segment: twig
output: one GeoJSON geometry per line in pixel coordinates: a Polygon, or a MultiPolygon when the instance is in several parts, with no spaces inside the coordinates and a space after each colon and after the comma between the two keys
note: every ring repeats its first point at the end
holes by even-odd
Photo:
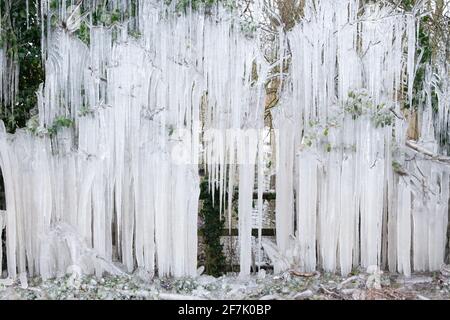
{"type": "Polygon", "coordinates": [[[342,297],[338,294],[325,288],[325,286],[321,284],[320,287],[326,294],[334,296],[338,298],[338,299],[342,299],[342,297]]]}
{"type": "Polygon", "coordinates": [[[431,158],[430,160],[433,160],[441,162],[446,164],[450,164],[450,157],[442,156],[434,153],[417,144],[411,140],[407,140],[406,142],[406,146],[414,150],[415,151],[431,158]]]}

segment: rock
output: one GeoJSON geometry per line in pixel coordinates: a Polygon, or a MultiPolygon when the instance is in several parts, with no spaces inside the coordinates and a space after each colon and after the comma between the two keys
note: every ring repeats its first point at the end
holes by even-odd
{"type": "Polygon", "coordinates": [[[426,297],[421,295],[417,295],[417,299],[420,300],[430,300],[430,299],[426,297]]]}
{"type": "Polygon", "coordinates": [[[313,292],[311,290],[307,290],[296,294],[293,298],[296,300],[302,300],[307,299],[313,296],[313,292]]]}

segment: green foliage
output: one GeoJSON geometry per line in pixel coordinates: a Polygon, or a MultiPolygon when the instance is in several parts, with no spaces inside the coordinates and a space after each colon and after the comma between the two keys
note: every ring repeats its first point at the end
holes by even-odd
{"type": "MultiPolygon", "coordinates": [[[[87,17],[81,22],[80,27],[75,33],[81,41],[89,45],[90,41],[90,33],[89,26],[102,26],[110,28],[114,27],[120,23],[129,20],[131,21],[137,14],[137,4],[136,0],[132,0],[127,8],[123,11],[117,8],[113,8],[108,0],[102,0],[104,1],[99,1],[95,7],[93,3],[85,1],[80,8],[82,16],[83,15],[87,17]]],[[[58,15],[60,2],[55,0],[49,5],[52,12],[50,19],[52,28],[65,24],[60,19],[58,15]]],[[[130,25],[129,32],[131,33],[136,31],[133,25],[130,25]]],[[[67,7],[71,6],[71,2],[66,2],[67,7]]],[[[136,37],[136,34],[132,35],[136,37]]]]}
{"type": "Polygon", "coordinates": [[[93,110],[88,107],[84,105],[79,109],[78,116],[80,117],[89,116],[87,115],[92,115],[94,114],[94,110],[93,110]]]}
{"type": "Polygon", "coordinates": [[[216,3],[220,2],[220,0],[178,0],[177,4],[176,5],[176,9],[180,11],[186,12],[190,5],[193,10],[197,10],[202,5],[206,7],[206,8],[210,7],[216,3]]]}
{"type": "MultiPolygon", "coordinates": [[[[97,26],[102,26],[111,28],[117,26],[119,23],[131,20],[136,17],[137,11],[137,4],[136,0],[132,0],[129,5],[126,9],[122,11],[117,8],[111,8],[107,5],[108,1],[104,0],[103,3],[99,3],[96,8],[90,8],[92,16],[92,25],[97,26]]],[[[129,35],[135,38],[139,38],[141,35],[137,29],[131,24],[128,30],[129,35]]],[[[115,39],[116,35],[114,32],[113,36],[115,39]]],[[[81,38],[82,38],[83,33],[80,34],[81,38]]]]}
{"type": "Polygon", "coordinates": [[[174,134],[175,130],[175,129],[174,125],[170,124],[168,126],[167,124],[168,135],[171,136],[174,134]]]}
{"type": "Polygon", "coordinates": [[[135,30],[130,30],[128,33],[130,36],[136,39],[140,38],[141,37],[141,33],[139,31],[135,30]]]}
{"type": "Polygon", "coordinates": [[[344,106],[344,110],[347,114],[351,115],[352,119],[355,120],[364,114],[370,109],[372,108],[372,104],[369,96],[366,90],[361,90],[357,92],[349,91],[347,100],[344,106]]]}
{"type": "Polygon", "coordinates": [[[50,3],[50,9],[55,10],[58,8],[59,2],[58,0],[52,0],[50,3]]]}
{"type": "Polygon", "coordinates": [[[80,40],[84,42],[85,44],[89,45],[90,41],[90,31],[88,26],[86,22],[84,21],[80,24],[80,28],[76,31],[76,34],[80,40]]]}
{"type": "Polygon", "coordinates": [[[388,126],[393,125],[394,121],[394,116],[384,103],[376,105],[372,102],[372,99],[369,95],[367,91],[365,89],[355,92],[351,90],[348,94],[348,98],[344,106],[344,111],[351,116],[354,121],[363,115],[368,114],[370,115],[372,122],[376,128],[388,126]]]}
{"type": "Polygon", "coordinates": [[[409,11],[412,10],[416,2],[416,0],[401,0],[401,4],[405,10],[409,11]]]}
{"type": "Polygon", "coordinates": [[[47,128],[47,131],[50,136],[52,136],[56,135],[59,130],[63,128],[68,128],[72,127],[73,123],[73,120],[64,116],[59,116],[55,118],[51,126],[47,128]]]}
{"type": "Polygon", "coordinates": [[[254,36],[254,34],[258,27],[258,25],[256,22],[252,21],[242,21],[238,24],[240,24],[240,28],[242,33],[247,37],[250,38],[254,36]]]}
{"type": "Polygon", "coordinates": [[[212,197],[208,190],[208,180],[204,179],[201,183],[201,193],[200,198],[204,199],[202,208],[200,211],[200,215],[203,221],[203,225],[200,229],[200,234],[204,237],[204,241],[206,246],[205,251],[205,270],[207,274],[215,276],[220,276],[223,272],[226,262],[223,252],[223,246],[220,242],[223,226],[224,228],[224,220],[220,218],[219,203],[219,190],[213,189],[215,202],[214,205],[212,197]]]}
{"type": "Polygon", "coordinates": [[[339,120],[341,113],[337,113],[337,117],[330,116],[326,123],[322,123],[313,119],[308,122],[308,127],[303,134],[302,143],[303,148],[310,147],[314,145],[320,147],[324,151],[329,153],[333,150],[333,146],[330,142],[329,135],[331,130],[340,127],[341,124],[339,120]]]}
{"type": "MultiPolygon", "coordinates": [[[[110,10],[106,7],[100,6],[92,13],[93,23],[95,25],[111,26],[113,25],[120,22],[121,20],[122,14],[120,10],[118,9],[110,10]]],[[[124,17],[134,16],[135,12],[133,13],[124,13],[124,17]]]]}
{"type": "Polygon", "coordinates": [[[394,115],[390,109],[383,103],[379,104],[374,104],[372,98],[369,94],[366,89],[362,89],[354,91],[349,91],[348,97],[343,106],[343,111],[338,107],[335,111],[331,111],[329,119],[324,123],[312,120],[309,121],[309,125],[304,131],[302,139],[302,148],[316,146],[317,150],[321,150],[328,153],[337,148],[342,148],[348,152],[354,152],[356,147],[353,145],[338,145],[332,144],[329,136],[333,130],[342,126],[342,122],[346,116],[350,116],[352,120],[357,120],[363,116],[370,120],[375,128],[382,128],[393,125],[395,120],[394,115]]]}
{"type": "Polygon", "coordinates": [[[332,151],[333,147],[329,140],[329,135],[330,131],[339,126],[335,120],[329,120],[326,124],[322,124],[316,121],[309,121],[309,127],[306,131],[303,136],[302,141],[303,148],[310,147],[314,145],[319,146],[324,151],[328,153],[332,151]]]}
{"type": "Polygon", "coordinates": [[[382,104],[376,106],[376,111],[373,113],[372,118],[373,123],[377,129],[378,128],[380,127],[382,128],[386,126],[390,126],[394,124],[394,117],[392,113],[389,109],[388,110],[383,102],[382,104]]]}
{"type": "Polygon", "coordinates": [[[409,174],[407,172],[404,168],[398,161],[394,160],[393,159],[392,164],[393,171],[399,175],[404,176],[409,174]]]}
{"type": "Polygon", "coordinates": [[[74,124],[73,120],[64,116],[59,116],[54,119],[52,124],[46,128],[40,126],[39,121],[37,116],[33,116],[27,121],[26,128],[30,133],[37,135],[47,135],[53,138],[61,129],[66,128],[71,128],[74,124]]]}
{"type": "Polygon", "coordinates": [[[60,117],[56,117],[53,123],[53,127],[54,126],[58,128],[65,127],[69,128],[68,127],[72,126],[73,122],[72,120],[64,116],[58,116],[60,117]]]}
{"type": "Polygon", "coordinates": [[[217,5],[220,4],[226,8],[231,10],[235,8],[235,4],[234,0],[169,0],[165,0],[165,3],[168,5],[172,4],[172,1],[176,2],[175,3],[175,8],[178,12],[182,12],[184,13],[188,12],[189,7],[194,11],[198,10],[203,8],[205,13],[210,13],[212,8],[217,5]]]}

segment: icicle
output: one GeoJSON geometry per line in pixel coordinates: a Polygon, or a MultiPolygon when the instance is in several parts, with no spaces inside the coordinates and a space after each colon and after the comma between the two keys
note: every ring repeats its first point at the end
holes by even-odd
{"type": "MultiPolygon", "coordinates": [[[[299,246],[300,268],[311,271],[319,265],[328,271],[339,271],[347,275],[355,265],[371,266],[383,263],[381,255],[382,245],[388,243],[389,268],[396,268],[398,249],[404,250],[397,244],[398,232],[406,236],[409,226],[407,216],[402,215],[403,226],[398,225],[397,210],[407,210],[397,205],[398,178],[394,173],[392,167],[391,143],[394,132],[398,144],[402,146],[405,142],[405,123],[400,117],[394,119],[395,130],[389,125],[378,123],[379,109],[386,105],[395,109],[397,114],[401,114],[397,98],[402,82],[402,76],[407,71],[410,91],[414,80],[415,18],[410,15],[393,15],[388,6],[369,4],[360,7],[359,1],[349,0],[336,2],[326,0],[318,2],[310,0],[305,3],[304,18],[288,35],[292,56],[292,91],[286,89],[282,97],[289,102],[284,104],[284,113],[295,122],[291,125],[285,118],[278,124],[274,124],[282,138],[276,143],[279,155],[277,178],[277,243],[282,254],[294,249],[288,247],[288,234],[293,234],[291,218],[282,217],[283,207],[294,201],[289,198],[293,187],[297,195],[297,217],[296,236],[299,246]],[[362,111],[357,115],[351,114],[350,107],[354,98],[360,99],[362,111]],[[295,151],[297,164],[285,169],[295,151]],[[283,130],[294,131],[292,140],[282,135],[283,130]],[[297,176],[293,186],[288,177],[297,176]],[[401,54],[408,49],[408,58],[401,54]],[[402,43],[403,34],[408,41],[402,43]]],[[[401,270],[410,271],[403,257],[401,270]]]]}
{"type": "Polygon", "coordinates": [[[278,146],[277,153],[279,156],[277,159],[277,170],[276,188],[277,192],[276,205],[276,210],[277,244],[282,252],[288,249],[289,245],[289,240],[293,233],[294,196],[293,185],[294,151],[294,128],[291,120],[281,117],[278,119],[273,119],[280,124],[276,126],[279,136],[277,138],[278,146]]]}
{"type": "Polygon", "coordinates": [[[412,106],[413,94],[413,90],[415,74],[415,52],[416,52],[415,48],[416,36],[415,38],[416,32],[416,22],[414,16],[409,16],[407,20],[406,30],[408,38],[408,43],[407,52],[408,56],[407,60],[408,80],[408,93],[409,105],[412,106]]]}
{"type": "Polygon", "coordinates": [[[26,25],[28,31],[29,28],[29,0],[26,0],[26,25]]]}
{"type": "Polygon", "coordinates": [[[316,232],[317,228],[316,221],[318,199],[318,162],[313,152],[308,150],[298,155],[298,176],[297,203],[297,226],[298,238],[300,249],[300,259],[302,270],[307,272],[316,271],[316,232]]]}
{"type": "Polygon", "coordinates": [[[406,183],[400,180],[399,185],[399,193],[398,209],[397,232],[398,254],[398,271],[405,274],[407,276],[409,276],[411,272],[410,257],[411,245],[411,192],[406,183]]]}
{"type": "MultiPolygon", "coordinates": [[[[240,130],[260,129],[263,125],[263,96],[265,76],[255,44],[240,34],[227,12],[220,10],[221,23],[194,12],[181,17],[171,8],[163,19],[160,12],[167,8],[153,1],[138,1],[136,21],[118,26],[119,38],[113,42],[112,29],[90,26],[90,44],[83,44],[74,34],[87,12],[96,6],[97,2],[71,3],[61,0],[54,9],[49,1],[41,1],[42,45],[47,79],[37,92],[39,114],[37,122],[30,125],[34,134],[21,132],[13,141],[3,132],[0,138],[0,160],[4,175],[7,199],[7,251],[9,276],[25,271],[27,259],[29,273],[50,277],[63,275],[70,268],[100,275],[105,271],[111,272],[108,262],[119,259],[131,273],[136,267],[161,275],[192,276],[196,274],[197,245],[197,224],[199,187],[198,164],[200,139],[199,128],[217,129],[219,133],[209,144],[205,141],[205,160],[212,188],[220,188],[220,207],[227,186],[229,215],[232,209],[231,201],[237,181],[241,190],[239,215],[243,274],[250,272],[252,200],[258,139],[247,141],[247,155],[240,152],[242,138],[240,130]],[[65,28],[51,28],[49,18],[53,13],[59,21],[65,21],[65,28]],[[141,36],[138,40],[128,37],[128,29],[138,27],[141,36]],[[254,64],[261,76],[255,86],[252,72],[254,64]],[[61,239],[69,241],[68,247],[58,243],[61,239]],[[217,37],[225,41],[217,47],[217,37]],[[93,252],[103,259],[92,259],[93,252]],[[58,227],[60,222],[68,227],[58,227]]],[[[1,98],[13,100],[18,75],[10,70],[12,65],[1,50],[0,54],[1,98]]],[[[111,1],[107,8],[127,9],[131,1],[111,1]]]]}
{"type": "Polygon", "coordinates": [[[264,184],[263,186],[264,180],[264,155],[263,142],[264,142],[261,136],[258,141],[257,170],[257,201],[258,223],[258,248],[257,246],[258,252],[257,260],[258,266],[258,272],[260,269],[261,264],[262,236],[263,212],[263,198],[264,184]]]}
{"type": "MultiPolygon", "coordinates": [[[[12,136],[0,125],[0,160],[5,186],[7,212],[1,219],[6,226],[7,276],[13,278],[26,272],[47,278],[77,271],[99,275],[105,272],[120,273],[111,263],[118,259],[130,273],[137,268],[162,276],[192,276],[196,275],[199,182],[198,163],[201,158],[209,176],[210,190],[219,189],[219,199],[214,199],[221,211],[226,207],[231,232],[233,195],[239,186],[238,212],[241,276],[249,275],[252,263],[252,231],[253,193],[257,185],[258,250],[263,246],[281,261],[274,262],[276,271],[294,267],[308,272],[319,268],[348,274],[353,266],[388,265],[391,271],[436,270],[443,261],[448,220],[449,177],[448,168],[423,156],[407,163],[406,158],[421,153],[406,148],[406,123],[402,117],[399,92],[406,78],[410,105],[416,65],[416,18],[412,15],[392,14],[390,6],[373,3],[361,7],[358,0],[305,0],[304,19],[286,35],[280,26],[278,40],[280,76],[280,105],[273,111],[277,156],[276,205],[277,249],[262,240],[262,224],[265,165],[263,140],[265,84],[268,78],[268,67],[258,47],[262,43],[241,34],[233,15],[221,8],[211,17],[191,11],[178,17],[174,3],[167,7],[160,1],[138,1],[136,17],[117,26],[117,30],[91,26],[89,46],[78,40],[74,33],[85,16],[81,11],[94,9],[100,2],[73,3],[66,0],[57,1],[57,19],[67,22],[65,28],[53,28],[46,17],[51,16],[50,0],[41,1],[42,55],[45,65],[46,80],[37,92],[39,116],[30,125],[31,133],[20,129],[12,136]],[[139,39],[128,36],[128,30],[140,31],[139,39]],[[419,184],[408,175],[422,176],[419,184]],[[292,59],[286,59],[289,47],[292,59]]],[[[447,134],[449,102],[448,64],[439,67],[428,66],[423,88],[426,100],[419,108],[420,139],[416,142],[434,154],[441,151],[436,136],[447,134]],[[437,95],[437,115],[433,116],[432,91],[437,95]]],[[[17,62],[0,47],[0,102],[13,108],[19,79],[17,62]]],[[[107,9],[126,9],[132,3],[128,0],[116,0],[108,4],[107,9]]]]}

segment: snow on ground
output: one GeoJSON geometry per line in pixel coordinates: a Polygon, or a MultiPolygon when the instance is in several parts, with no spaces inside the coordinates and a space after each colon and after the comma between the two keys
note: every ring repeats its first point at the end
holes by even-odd
{"type": "Polygon", "coordinates": [[[98,278],[91,276],[66,276],[61,278],[43,281],[39,278],[24,279],[11,283],[4,279],[0,280],[0,299],[84,299],[135,299],[149,300],[160,299],[165,300],[188,299],[260,299],[264,300],[283,299],[294,299],[301,300],[306,299],[321,300],[339,299],[346,300],[379,299],[393,299],[397,300],[414,299],[450,299],[450,274],[444,271],[434,273],[414,274],[409,278],[396,274],[382,273],[378,271],[366,272],[354,272],[347,277],[341,277],[336,275],[315,273],[311,274],[292,271],[277,275],[263,272],[242,279],[236,274],[228,274],[219,278],[203,275],[193,278],[155,278],[151,280],[142,273],[138,273],[128,276],[106,276],[102,278],[98,278]]]}

